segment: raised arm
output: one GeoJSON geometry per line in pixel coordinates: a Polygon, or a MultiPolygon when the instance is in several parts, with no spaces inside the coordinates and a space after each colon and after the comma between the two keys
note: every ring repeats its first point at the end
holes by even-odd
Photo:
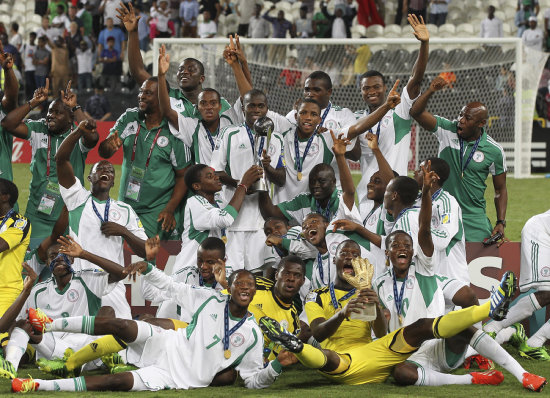
{"type": "Polygon", "coordinates": [[[170,124],[177,127],[178,125],[178,113],[171,108],[166,79],[166,74],[169,69],[170,63],[170,55],[166,53],[165,45],[163,44],[159,50],[158,63],[158,87],[159,105],[162,117],[166,118],[170,124]]]}
{"type": "Polygon", "coordinates": [[[4,72],[4,95],[2,101],[2,107],[8,112],[12,111],[17,106],[18,92],[19,86],[13,68],[14,61],[12,55],[8,53],[4,53],[2,46],[0,42],[0,63],[4,72]]]}
{"type": "Polygon", "coordinates": [[[342,230],[347,231],[354,232],[358,234],[372,243],[378,247],[381,247],[382,240],[381,236],[372,232],[367,229],[362,225],[347,219],[342,219],[340,220],[335,220],[333,223],[333,231],[342,230]]]}
{"type": "Polygon", "coordinates": [[[138,26],[138,21],[142,17],[138,16],[136,18],[132,3],[128,3],[128,8],[122,1],[117,9],[119,18],[128,32],[128,42],[127,46],[129,69],[131,75],[139,87],[146,80],[152,76],[146,71],[139,47],[138,26]]]}
{"type": "Polygon", "coordinates": [[[400,103],[401,99],[399,93],[396,91],[400,81],[398,79],[388,95],[384,104],[380,106],[372,113],[356,121],[357,122],[348,128],[347,138],[351,140],[370,129],[384,117],[389,110],[394,108],[400,103]]]}
{"type": "Polygon", "coordinates": [[[242,97],[249,91],[253,88],[251,83],[244,74],[242,66],[238,59],[237,55],[235,52],[235,46],[232,38],[230,35],[230,45],[225,48],[223,54],[224,60],[231,66],[237,86],[239,90],[240,96],[242,97]]]}
{"type": "Polygon", "coordinates": [[[366,137],[368,146],[372,151],[376,159],[377,163],[379,167],[379,171],[380,177],[385,184],[388,184],[390,180],[394,178],[394,174],[392,169],[382,153],[378,145],[378,138],[376,134],[372,133],[367,133],[366,137]]]}
{"type": "MultiPolygon", "coordinates": [[[[76,95],[71,89],[72,82],[70,79],[65,90],[61,90],[61,96],[62,102],[74,112],[74,117],[77,123],[79,123],[86,119],[85,114],[82,109],[78,104],[76,95]]],[[[99,135],[95,129],[91,134],[85,134],[83,137],[83,145],[90,149],[94,148],[99,140],[99,135]]]]}
{"type": "Polygon", "coordinates": [[[429,131],[433,131],[437,125],[437,121],[435,117],[430,113],[426,111],[427,104],[432,95],[446,86],[447,82],[442,78],[438,76],[431,83],[429,87],[415,102],[412,107],[410,111],[410,115],[425,129],[429,131]]]}
{"type": "Polygon", "coordinates": [[[271,217],[286,219],[286,217],[283,213],[278,206],[273,205],[272,201],[268,193],[269,192],[260,192],[258,196],[259,205],[260,211],[262,216],[265,220],[271,217]]]}
{"type": "Polygon", "coordinates": [[[61,213],[58,219],[54,225],[52,232],[49,237],[45,238],[39,245],[37,250],[37,254],[40,260],[44,263],[46,263],[47,257],[47,250],[51,245],[55,243],[60,236],[64,233],[68,225],[68,211],[66,205],[63,206],[61,213]]]}
{"type": "Polygon", "coordinates": [[[240,44],[239,34],[238,36],[236,33],[235,38],[235,48],[234,52],[237,57],[237,58],[241,64],[242,70],[245,77],[252,87],[253,85],[252,78],[245,54],[245,53],[240,44]]]}
{"type": "Polygon", "coordinates": [[[420,93],[421,84],[423,79],[429,56],[429,33],[422,17],[418,20],[417,16],[413,14],[409,14],[407,19],[414,31],[415,36],[421,43],[418,55],[415,63],[413,67],[412,75],[407,85],[407,89],[410,98],[416,98],[420,93]]]}
{"type": "Polygon", "coordinates": [[[355,187],[351,173],[345,157],[346,148],[350,143],[349,139],[343,138],[343,134],[339,134],[337,139],[331,129],[330,131],[333,141],[333,145],[332,149],[335,155],[340,176],[340,180],[343,193],[343,197],[344,203],[349,210],[352,210],[355,202],[355,187]]]}
{"type": "Polygon", "coordinates": [[[418,243],[423,253],[428,257],[432,257],[434,250],[434,248],[431,231],[432,201],[430,190],[435,183],[440,177],[433,171],[431,171],[431,163],[429,160],[425,166],[421,166],[423,173],[423,181],[421,205],[419,217],[418,243]]]}

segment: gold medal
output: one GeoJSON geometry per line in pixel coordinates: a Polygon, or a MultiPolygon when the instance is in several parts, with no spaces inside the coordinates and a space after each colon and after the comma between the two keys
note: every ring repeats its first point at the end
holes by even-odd
{"type": "Polygon", "coordinates": [[[400,315],[399,313],[398,318],[400,325],[404,324],[403,323],[403,318],[401,314],[400,315]]]}
{"type": "Polygon", "coordinates": [[[297,180],[300,181],[302,180],[303,175],[301,171],[300,170],[297,174],[297,180]]]}
{"type": "Polygon", "coordinates": [[[227,244],[227,240],[228,242],[227,235],[226,237],[225,235],[221,237],[221,240],[225,243],[223,244],[227,244]]]}
{"type": "Polygon", "coordinates": [[[225,349],[227,350],[224,350],[224,358],[226,359],[230,359],[231,355],[231,351],[229,349],[225,349]]]}

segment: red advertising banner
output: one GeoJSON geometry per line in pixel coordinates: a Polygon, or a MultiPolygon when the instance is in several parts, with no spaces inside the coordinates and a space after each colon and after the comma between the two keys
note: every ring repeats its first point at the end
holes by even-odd
{"type": "MultiPolygon", "coordinates": [[[[12,153],[12,163],[31,163],[32,149],[28,141],[17,138],[14,138],[12,153]]],[[[108,135],[110,129],[114,126],[114,122],[110,121],[111,122],[97,122],[97,130],[100,137],[99,142],[102,142],[108,135]]],[[[98,145],[88,154],[86,161],[87,164],[93,164],[102,159],[98,153],[98,145]]],[[[117,151],[109,160],[114,164],[122,164],[123,155],[121,151],[117,151]]]]}

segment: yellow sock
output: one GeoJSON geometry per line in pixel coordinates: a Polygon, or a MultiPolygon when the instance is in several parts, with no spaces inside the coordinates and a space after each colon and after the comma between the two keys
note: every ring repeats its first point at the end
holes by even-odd
{"type": "Polygon", "coordinates": [[[309,368],[315,369],[319,369],[324,367],[327,361],[327,357],[321,350],[314,347],[308,344],[304,344],[303,350],[299,353],[295,354],[299,361],[304,365],[309,368]]]}
{"type": "Polygon", "coordinates": [[[7,333],[1,333],[0,336],[0,343],[1,347],[4,351],[5,353],[5,349],[9,341],[9,334],[7,333]]]}
{"type": "Polygon", "coordinates": [[[32,361],[35,357],[36,349],[29,344],[27,344],[26,352],[25,352],[28,356],[30,361],[32,362],[32,361]]]}
{"type": "Polygon", "coordinates": [[[69,371],[81,366],[88,362],[108,354],[115,353],[123,349],[127,346],[122,340],[118,339],[111,335],[107,335],[99,338],[82,348],[69,357],[66,363],[66,366],[69,371]]]}
{"type": "Polygon", "coordinates": [[[453,311],[445,315],[435,319],[432,326],[433,333],[436,338],[446,338],[454,336],[470,326],[488,317],[490,309],[490,301],[488,301],[484,304],[479,306],[473,306],[463,309],[457,311],[453,311]]]}

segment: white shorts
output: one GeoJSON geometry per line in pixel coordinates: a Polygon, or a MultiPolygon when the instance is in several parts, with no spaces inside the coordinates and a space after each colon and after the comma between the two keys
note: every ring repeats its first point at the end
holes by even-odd
{"type": "Polygon", "coordinates": [[[102,296],[102,306],[109,306],[114,309],[116,318],[125,319],[132,319],[131,309],[128,302],[126,298],[126,289],[125,285],[123,281],[119,281],[116,286],[111,292],[106,295],[102,296]]]}
{"type": "Polygon", "coordinates": [[[264,251],[266,236],[261,228],[257,231],[227,231],[227,236],[228,242],[226,248],[226,258],[227,256],[226,272],[228,277],[234,271],[243,268],[250,271],[258,270],[262,268],[264,263],[264,251]]]}
{"type": "Polygon", "coordinates": [[[43,334],[42,341],[38,344],[33,344],[37,352],[37,359],[43,358],[48,359],[59,358],[63,358],[66,349],[70,348],[76,351],[98,338],[98,336],[91,336],[86,334],[76,333],[54,332],[47,332],[43,334]]]}
{"type": "Polygon", "coordinates": [[[158,359],[163,357],[162,352],[164,350],[159,347],[152,347],[153,339],[150,339],[154,336],[157,336],[166,331],[165,329],[142,321],[135,321],[138,328],[137,338],[132,342],[128,344],[126,351],[127,362],[141,368],[154,365],[158,359]]]}
{"type": "Polygon", "coordinates": [[[131,391],[157,391],[167,389],[176,389],[177,387],[170,375],[166,370],[156,366],[149,366],[131,372],[134,378],[134,382],[131,391]]]}
{"type": "Polygon", "coordinates": [[[550,291],[550,246],[549,237],[540,235],[539,231],[532,231],[524,229],[522,230],[521,253],[521,264],[519,281],[520,291],[523,292],[533,289],[540,291],[550,291]]]}
{"type": "Polygon", "coordinates": [[[445,313],[455,310],[455,306],[452,300],[457,292],[463,287],[469,285],[459,280],[450,278],[438,283],[443,293],[445,300],[445,313]]]}
{"type": "Polygon", "coordinates": [[[435,339],[424,342],[419,349],[406,360],[415,364],[421,369],[425,368],[433,370],[438,372],[445,373],[449,372],[461,366],[465,359],[466,350],[460,355],[454,353],[448,349],[445,339],[435,339]]]}

